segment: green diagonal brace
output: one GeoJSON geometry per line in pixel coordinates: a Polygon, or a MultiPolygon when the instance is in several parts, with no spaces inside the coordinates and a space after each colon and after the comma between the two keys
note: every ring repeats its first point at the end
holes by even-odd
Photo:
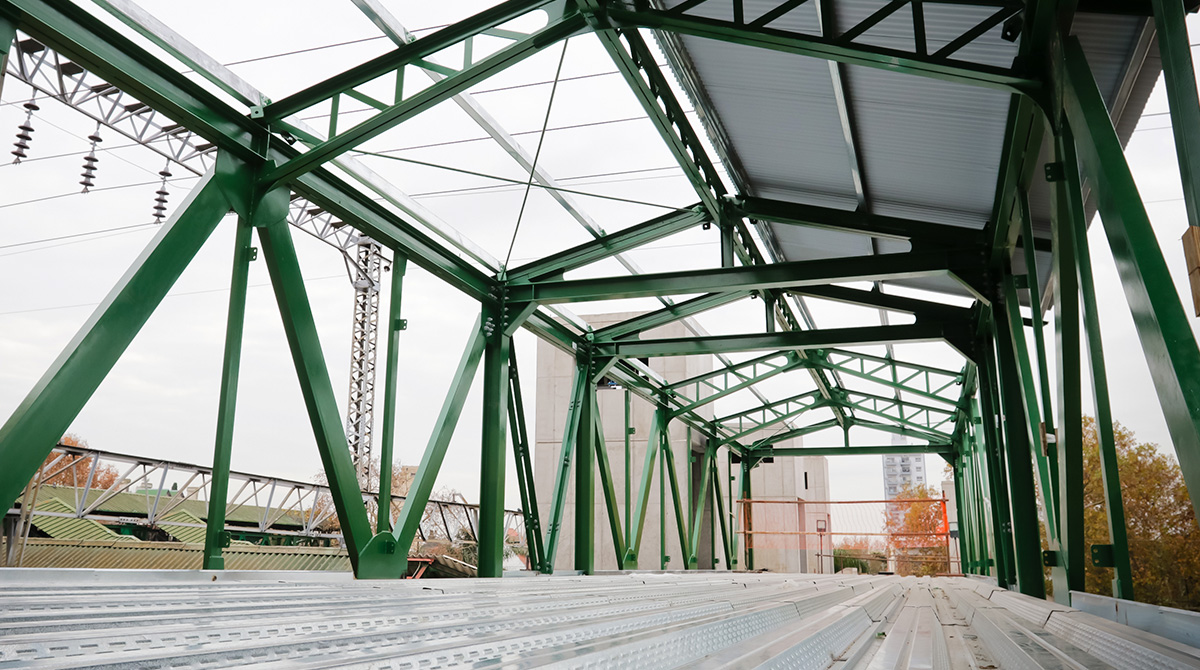
{"type": "Polygon", "coordinates": [[[244,167],[224,154],[219,154],[215,173],[207,174],[181,204],[174,215],[162,225],[155,237],[0,429],[0,460],[4,465],[0,481],[0,506],[8,507],[17,497],[147,320],[231,206],[226,189],[237,181],[245,182],[249,176],[244,167]]]}

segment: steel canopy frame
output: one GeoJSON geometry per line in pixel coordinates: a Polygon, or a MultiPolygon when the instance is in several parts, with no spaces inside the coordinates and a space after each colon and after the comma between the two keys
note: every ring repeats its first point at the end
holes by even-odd
{"type": "MultiPolygon", "coordinates": [[[[511,431],[531,557],[538,570],[552,572],[572,464],[578,500],[592,501],[598,471],[620,565],[636,567],[655,462],[660,452],[687,566],[695,567],[704,505],[735,509],[716,483],[717,450],[722,446],[742,461],[742,495],[749,496],[749,470],[766,457],[935,452],[955,464],[966,571],[994,574],[1001,583],[1037,595],[1041,560],[1054,567],[1061,597],[1082,580],[1081,491],[1078,415],[1082,349],[1078,324],[1059,323],[1059,413],[1039,417],[1037,391],[1047,408],[1048,380],[1036,387],[1015,289],[1038,286],[1037,277],[1012,277],[1008,262],[1018,247],[1054,250],[1056,305],[1086,318],[1089,364],[1100,378],[1104,368],[1084,237],[1034,240],[1026,197],[1041,144],[1055,142],[1055,231],[1082,217],[1081,185],[1073,172],[1075,154],[1099,205],[1194,503],[1200,499],[1200,356],[1083,51],[1075,39],[1060,34],[1075,12],[1074,3],[1040,0],[1032,8],[1007,0],[960,0],[996,11],[931,55],[914,17],[915,53],[869,47],[854,41],[910,1],[894,0],[857,25],[820,38],[773,29],[771,23],[804,2],[784,1],[758,17],[746,17],[734,0],[732,22],[689,15],[695,0],[665,10],[643,2],[512,0],[411,43],[369,0],[354,0],[398,42],[395,50],[272,104],[253,97],[254,91],[212,80],[248,107],[240,111],[67,0],[0,0],[0,46],[7,50],[16,30],[24,31],[216,146],[217,162],[0,431],[0,455],[10,467],[0,478],[0,499],[13,500],[220,220],[232,209],[239,214],[234,286],[243,287],[248,238],[257,229],[350,558],[360,578],[403,576],[409,547],[475,374],[481,366],[484,402],[480,494],[480,576],[499,576],[502,572],[504,459],[511,431]],[[509,270],[448,247],[326,166],[342,154],[555,42],[588,31],[596,33],[690,180],[701,202],[612,234],[593,229],[595,240],[509,270]],[[1013,99],[993,220],[983,232],[730,194],[637,28],[648,28],[1011,92],[1013,99]],[[394,526],[369,527],[286,222],[290,193],[298,194],[479,301],[481,309],[404,508],[394,526]],[[573,353],[580,368],[543,543],[511,335],[521,326],[573,353]],[[596,384],[603,375],[656,406],[636,503],[621,520],[596,406],[596,384]],[[912,251],[863,259],[766,263],[744,220],[824,228],[910,242],[912,251]],[[723,240],[719,268],[571,281],[564,274],[698,225],[718,225],[723,240]],[[689,393],[656,377],[638,358],[765,350],[785,363],[760,369],[730,362],[704,382],[716,393],[689,393]],[[644,332],[749,297],[762,297],[768,315],[764,333],[642,340],[644,332]],[[914,324],[834,329],[803,328],[785,297],[790,294],[915,315],[914,324]],[[696,411],[720,397],[751,390],[773,375],[808,369],[819,388],[759,406],[712,421],[696,411]],[[555,313],[548,305],[633,297],[663,298],[664,308],[593,332],[555,313]],[[836,284],[950,275],[977,300],[969,310],[836,284]],[[1027,13],[1019,56],[1011,69],[954,60],[960,49],[1023,9],[1027,13]],[[842,349],[849,345],[946,340],[967,359],[958,372],[842,349]],[[707,440],[695,496],[682,495],[666,428],[676,418],[707,440]],[[339,129],[336,113],[325,139],[292,121],[292,114],[346,97],[375,108],[368,121],[339,129]],[[398,82],[392,100],[378,100],[358,89],[380,78],[402,79],[407,67],[436,72],[433,84],[407,96],[398,82]],[[506,45],[454,68],[433,62],[439,52],[471,45],[485,35],[506,45]],[[927,444],[901,446],[851,445],[848,431],[853,426],[917,437],[927,444]],[[1031,484],[1036,478],[1045,490],[1051,551],[1039,558],[1031,484]],[[782,440],[838,427],[848,436],[841,446],[775,447],[782,440]],[[542,28],[523,34],[502,26],[536,10],[547,14],[542,28]],[[845,387],[842,374],[885,386],[896,394],[890,398],[845,387]],[[819,409],[834,418],[798,427],[792,421],[819,409]],[[759,429],[779,426],[778,435],[744,444],[759,429]],[[671,304],[670,295],[699,296],[671,304]]],[[[1182,0],[1153,0],[1163,40],[1173,114],[1194,118],[1196,92],[1180,38],[1182,0]]],[[[231,295],[213,485],[227,472],[238,371],[244,287],[231,295]]],[[[576,505],[574,565],[588,573],[594,568],[592,504],[576,505]]],[[[1109,517],[1120,591],[1129,598],[1122,518],[1109,517]]],[[[718,519],[728,566],[736,559],[736,537],[723,512],[718,519]]],[[[1120,497],[1110,443],[1103,446],[1107,493],[1120,497]]],[[[1182,163],[1200,154],[1195,132],[1180,132],[1182,163]]],[[[220,567],[219,536],[210,529],[205,565],[220,567]]],[[[1198,210],[1189,182],[1189,212],[1198,210]]]]}

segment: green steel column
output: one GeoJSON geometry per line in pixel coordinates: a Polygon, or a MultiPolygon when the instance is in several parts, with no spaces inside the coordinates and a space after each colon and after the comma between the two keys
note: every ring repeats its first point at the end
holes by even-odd
{"type": "Polygon", "coordinates": [[[504,305],[488,305],[483,308],[482,327],[484,337],[483,400],[480,475],[480,495],[478,525],[478,577],[501,577],[503,573],[504,538],[504,494],[506,473],[507,435],[507,416],[510,375],[509,369],[511,337],[505,334],[506,314],[504,305]]]}
{"type": "Polygon", "coordinates": [[[660,431],[666,421],[667,411],[661,404],[654,411],[648,433],[646,450],[636,502],[632,512],[626,512],[633,520],[631,526],[632,534],[628,535],[626,556],[622,564],[622,569],[638,569],[638,561],[646,514],[654,476],[654,468],[659,449],[660,431]]]}
{"type": "Polygon", "coordinates": [[[1066,81],[1064,106],[1076,137],[1082,165],[1089,182],[1096,185],[1100,217],[1119,273],[1176,452],[1194,507],[1200,510],[1200,354],[1189,320],[1177,293],[1101,95],[1093,79],[1081,46],[1074,37],[1066,37],[1057,75],[1066,81]]]}
{"type": "Polygon", "coordinates": [[[217,420],[215,444],[206,523],[205,547],[202,563],[203,569],[212,570],[224,569],[222,549],[227,543],[227,536],[224,530],[228,492],[228,485],[239,373],[249,268],[253,251],[251,246],[253,226],[248,217],[239,217],[236,228],[222,373],[217,420]]]}
{"type": "Polygon", "coordinates": [[[624,461],[625,471],[624,482],[625,496],[624,500],[625,504],[624,508],[626,516],[625,525],[625,536],[629,541],[632,537],[632,502],[631,498],[632,486],[632,454],[631,439],[632,433],[631,424],[632,392],[626,387],[623,391],[624,399],[624,426],[623,430],[624,448],[624,461]]]}
{"type": "MultiPolygon", "coordinates": [[[[1022,396],[1020,375],[1014,352],[1014,344],[1006,314],[999,314],[995,320],[996,351],[999,364],[1000,400],[1003,404],[1006,458],[1017,587],[1022,594],[1045,599],[1045,590],[1041,551],[1041,541],[1033,472],[1029,425],[1022,396]]],[[[1021,327],[1019,320],[1016,327],[1021,327]]]]}
{"type": "MultiPolygon", "coordinates": [[[[745,530],[745,548],[746,570],[754,571],[754,559],[753,540],[751,532],[753,528],[753,514],[752,505],[746,505],[739,505],[740,514],[744,514],[744,520],[740,527],[745,530]]],[[[741,465],[741,500],[752,500],[751,470],[753,466],[749,456],[743,455],[741,465]]]]}
{"type": "Polygon", "coordinates": [[[1152,0],[1159,52],[1161,56],[1164,82],[1168,97],[1169,107],[1189,226],[1200,226],[1200,101],[1198,101],[1196,77],[1185,19],[1185,0],[1152,0]]]}
{"type": "Polygon", "coordinates": [[[597,404],[593,413],[594,437],[593,443],[597,468],[603,497],[616,559],[616,565],[620,566],[626,554],[625,538],[620,518],[620,510],[611,471],[607,447],[607,442],[604,436],[602,419],[599,409],[599,402],[597,397],[597,404]]]}
{"type": "Polygon", "coordinates": [[[666,526],[666,465],[666,451],[669,447],[669,438],[665,437],[666,431],[664,428],[657,449],[663,453],[659,460],[659,503],[660,510],[659,521],[660,549],[660,570],[666,570],[669,558],[667,553],[666,526]]]}
{"type": "Polygon", "coordinates": [[[386,533],[391,531],[391,496],[397,391],[400,334],[406,327],[406,321],[401,318],[401,304],[403,292],[403,283],[408,258],[397,251],[394,255],[391,271],[391,288],[389,302],[388,332],[386,356],[381,442],[379,494],[378,501],[377,532],[386,533]]]}
{"type": "Polygon", "coordinates": [[[990,511],[993,540],[993,554],[997,583],[1004,588],[1011,586],[1014,580],[1012,534],[1011,523],[1008,515],[1009,505],[1007,487],[1001,462],[1001,442],[995,422],[994,388],[991,383],[992,362],[984,360],[980,366],[980,381],[981,411],[979,415],[983,423],[981,445],[981,460],[986,466],[986,482],[990,495],[990,511]]]}
{"type": "Polygon", "coordinates": [[[556,474],[555,483],[551,498],[550,517],[547,527],[544,562],[541,571],[549,575],[553,572],[556,561],[558,541],[562,534],[562,518],[565,507],[573,454],[576,447],[576,441],[581,410],[588,383],[586,371],[576,366],[571,397],[568,407],[556,474]]]}
{"type": "MultiPolygon", "coordinates": [[[[1033,222],[1029,207],[1027,194],[1023,189],[1020,194],[1019,204],[1022,218],[1022,236],[1030,301],[1033,313],[1033,328],[1039,377],[1043,428],[1049,440],[1054,435],[1053,403],[1046,351],[1040,277],[1034,243],[1033,222]]],[[[1055,500],[1058,493],[1055,486],[1055,500]]]]}
{"type": "Polygon", "coordinates": [[[0,463],[4,464],[0,477],[0,507],[8,509],[172,286],[230,208],[226,186],[238,186],[250,178],[245,168],[225,154],[219,154],[217,168],[204,177],[169,220],[161,226],[154,238],[0,429],[0,463]]]}
{"type": "Polygon", "coordinates": [[[960,573],[967,573],[969,560],[967,536],[970,531],[966,503],[966,498],[964,490],[963,463],[962,450],[960,446],[957,457],[953,466],[953,474],[955,489],[956,518],[958,529],[958,540],[960,560],[960,573]]]}
{"type": "Polygon", "coordinates": [[[588,574],[594,573],[595,505],[595,438],[594,417],[596,410],[596,385],[591,374],[592,365],[590,353],[580,352],[581,359],[577,363],[579,374],[584,380],[584,393],[580,404],[576,443],[574,538],[574,568],[588,574]]]}
{"type": "Polygon", "coordinates": [[[271,193],[277,195],[282,213],[276,222],[257,229],[300,386],[345,542],[356,577],[402,576],[404,568],[400,568],[399,575],[377,573],[377,565],[405,562],[389,560],[390,556],[362,554],[373,536],[330,379],[294,246],[290,228],[285,219],[289,192],[285,189],[277,189],[271,193]]]}
{"type": "Polygon", "coordinates": [[[1081,185],[1078,179],[1078,166],[1073,146],[1066,146],[1062,159],[1066,183],[1067,199],[1071,215],[1073,239],[1077,262],[1077,275],[1082,301],[1082,309],[1096,414],[1096,427],[1104,488],[1108,526],[1114,567],[1113,596],[1133,600],[1134,594],[1122,493],[1113,427],[1113,422],[1096,296],[1085,221],[1081,185]]]}
{"type": "Polygon", "coordinates": [[[530,445],[525,419],[523,399],[519,378],[515,345],[510,347],[510,362],[509,423],[513,441],[513,451],[524,520],[527,548],[528,565],[531,570],[540,570],[545,556],[542,541],[539,510],[536,495],[530,445]]]}
{"type": "MultiPolygon", "coordinates": [[[[1084,590],[1084,556],[1082,434],[1080,320],[1079,292],[1075,236],[1070,227],[1079,223],[1071,217],[1067,181],[1061,180],[1055,184],[1052,217],[1057,378],[1058,392],[1058,433],[1054,451],[1058,462],[1059,506],[1059,547],[1051,546],[1056,563],[1051,570],[1056,601],[1068,605],[1069,590],[1084,590]]],[[[1057,158],[1061,161],[1074,142],[1064,121],[1055,138],[1057,158]]]]}
{"type": "MultiPolygon", "coordinates": [[[[1037,470],[1042,508],[1047,518],[1047,532],[1050,539],[1057,539],[1057,513],[1053,491],[1056,487],[1049,459],[1042,449],[1040,412],[1024,333],[1024,329],[1014,277],[1007,275],[1004,281],[1004,312],[997,320],[1006,320],[1016,367],[1015,373],[1018,378],[1012,381],[1019,382],[1024,409],[1021,416],[1027,429],[1026,436],[1037,470]]],[[[1040,310],[1034,302],[1034,317],[1040,320],[1040,310]]],[[[1034,325],[1035,333],[1040,331],[1039,324],[1034,325]]],[[[1005,345],[1000,343],[1002,350],[1005,345]]]]}

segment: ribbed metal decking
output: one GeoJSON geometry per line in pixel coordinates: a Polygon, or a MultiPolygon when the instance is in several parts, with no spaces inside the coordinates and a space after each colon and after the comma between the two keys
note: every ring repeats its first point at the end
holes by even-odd
{"type": "Polygon", "coordinates": [[[980,579],[708,573],[387,582],[361,581],[315,574],[118,571],[12,570],[0,573],[0,667],[68,667],[207,668],[250,665],[267,668],[593,667],[598,668],[1200,668],[1200,650],[1078,611],[997,588],[980,579]]]}

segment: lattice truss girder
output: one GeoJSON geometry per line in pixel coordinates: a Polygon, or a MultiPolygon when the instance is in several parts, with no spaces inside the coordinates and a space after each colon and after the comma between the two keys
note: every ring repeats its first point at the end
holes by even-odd
{"type": "MultiPolygon", "coordinates": [[[[80,447],[58,445],[30,483],[38,499],[51,497],[66,502],[69,512],[56,511],[57,506],[32,505],[22,517],[26,527],[38,517],[59,517],[87,519],[105,523],[130,523],[151,528],[165,525],[204,529],[204,523],[178,518],[178,512],[188,504],[205,503],[210,497],[213,473],[209,467],[80,447]],[[122,500],[120,514],[105,511],[117,495],[136,492],[144,509],[130,511],[122,500]],[[97,473],[119,473],[106,488],[95,487],[97,473]],[[168,490],[167,481],[179,485],[168,490]]],[[[225,531],[248,532],[321,540],[342,538],[328,486],[264,475],[230,472],[231,494],[227,497],[225,531]],[[227,520],[241,508],[257,508],[257,517],[250,519],[243,513],[235,523],[227,520]]],[[[477,540],[478,506],[458,500],[428,500],[417,535],[421,541],[448,542],[477,540]]],[[[524,517],[519,510],[505,510],[505,528],[514,531],[506,536],[513,547],[524,548],[524,517]]],[[[361,490],[361,501],[377,509],[378,491],[361,490]]],[[[404,502],[404,496],[392,495],[393,509],[404,502]]]]}

